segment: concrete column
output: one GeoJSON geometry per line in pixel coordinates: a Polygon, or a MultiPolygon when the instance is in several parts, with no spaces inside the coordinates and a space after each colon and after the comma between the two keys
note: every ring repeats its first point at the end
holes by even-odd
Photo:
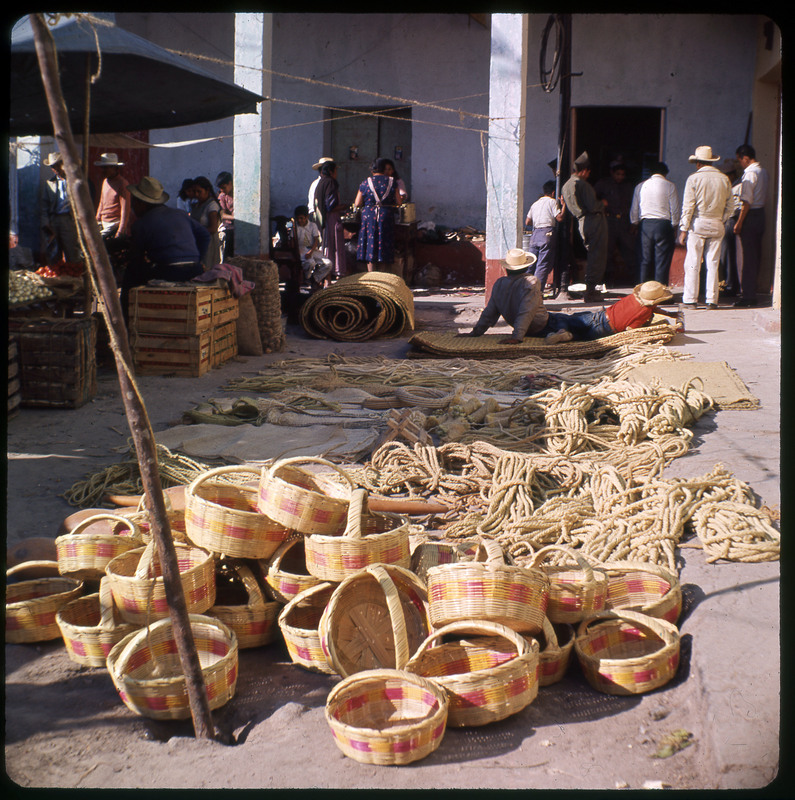
{"type": "MultiPolygon", "coordinates": [[[[9,181],[10,219],[11,227],[15,227],[19,235],[19,244],[32,250],[35,256],[44,244],[40,228],[40,211],[39,200],[42,181],[52,175],[49,167],[41,168],[42,156],[41,137],[18,137],[16,141],[16,152],[9,162],[9,181]]],[[[52,150],[58,149],[53,145],[52,150]]]]}
{"type": "Polygon", "coordinates": [[[519,205],[523,196],[525,121],[527,85],[528,14],[491,14],[491,46],[489,100],[489,131],[487,173],[486,248],[486,298],[488,299],[492,285],[503,273],[499,262],[509,249],[521,246],[523,210],[519,205]]]}
{"type": "MultiPolygon", "coordinates": [[[[241,255],[255,255],[268,252],[270,223],[270,102],[259,103],[258,114],[236,115],[234,123],[234,144],[233,171],[235,202],[235,253],[241,255]]],[[[235,83],[266,97],[270,95],[272,79],[270,69],[272,61],[272,14],[256,13],[235,13],[235,83]]]]}

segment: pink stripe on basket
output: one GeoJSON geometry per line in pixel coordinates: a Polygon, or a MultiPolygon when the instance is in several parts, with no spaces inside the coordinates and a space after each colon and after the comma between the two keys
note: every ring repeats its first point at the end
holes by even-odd
{"type": "Polygon", "coordinates": [[[84,645],[81,641],[70,639],[69,644],[72,650],[76,655],[81,656],[86,656],[86,649],[84,645]]]}
{"type": "Polygon", "coordinates": [[[394,700],[398,700],[402,699],[406,696],[403,687],[397,686],[399,687],[385,687],[384,694],[387,699],[394,700]]]}
{"type": "Polygon", "coordinates": [[[528,676],[525,675],[511,681],[505,686],[505,694],[509,697],[515,697],[525,692],[528,687],[528,676]]]}
{"type": "Polygon", "coordinates": [[[353,749],[362,752],[371,752],[371,748],[369,742],[353,739],[352,738],[348,740],[349,746],[353,749]]]}

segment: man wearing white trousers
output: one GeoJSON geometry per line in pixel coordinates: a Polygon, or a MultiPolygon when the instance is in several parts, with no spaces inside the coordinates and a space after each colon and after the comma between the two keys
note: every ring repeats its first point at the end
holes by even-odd
{"type": "Polygon", "coordinates": [[[721,158],[714,157],[710,146],[699,146],[689,159],[698,169],[688,177],[685,185],[680,223],[680,243],[687,247],[684,265],[684,288],[682,301],[685,306],[697,307],[701,261],[705,258],[707,269],[705,299],[708,308],[717,309],[719,286],[719,275],[718,271],[721,245],[725,231],[725,222],[731,214],[733,208],[731,184],[727,176],[712,164],[721,158]]]}

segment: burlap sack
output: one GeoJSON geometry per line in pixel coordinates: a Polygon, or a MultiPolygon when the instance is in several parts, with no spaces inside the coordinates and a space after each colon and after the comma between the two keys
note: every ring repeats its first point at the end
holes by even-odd
{"type": "Polygon", "coordinates": [[[253,356],[263,356],[263,349],[256,312],[250,292],[246,294],[239,298],[239,315],[237,321],[237,333],[238,351],[240,355],[253,356]]]}

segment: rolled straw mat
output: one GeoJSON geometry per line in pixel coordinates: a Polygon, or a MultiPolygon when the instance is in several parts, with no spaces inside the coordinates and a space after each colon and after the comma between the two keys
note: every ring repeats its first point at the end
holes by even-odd
{"type": "Polygon", "coordinates": [[[655,361],[633,367],[628,373],[626,379],[640,384],[651,384],[658,381],[661,386],[679,388],[690,381],[694,381],[696,387],[712,398],[716,407],[720,409],[752,409],[760,407],[760,402],[750,391],[734,370],[725,362],[701,362],[689,361],[655,361]]]}
{"type": "Polygon", "coordinates": [[[328,338],[340,341],[363,341],[378,337],[393,338],[400,336],[404,331],[414,329],[414,303],[411,291],[400,276],[382,272],[369,272],[344,276],[330,286],[310,295],[301,308],[300,317],[301,324],[308,334],[316,338],[328,338]]]}

